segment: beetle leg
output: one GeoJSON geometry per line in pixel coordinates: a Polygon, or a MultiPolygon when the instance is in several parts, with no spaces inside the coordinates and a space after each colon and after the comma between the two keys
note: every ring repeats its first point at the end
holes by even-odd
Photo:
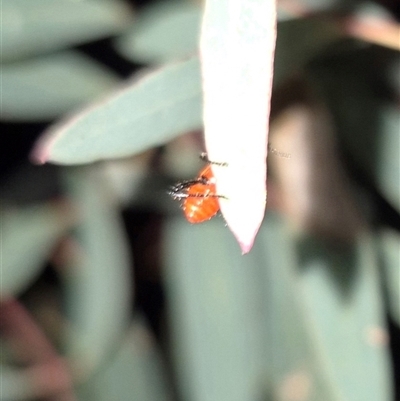
{"type": "Polygon", "coordinates": [[[200,152],[200,159],[210,164],[216,165],[219,166],[224,166],[224,167],[228,166],[228,163],[224,162],[219,162],[211,161],[209,160],[206,152],[202,152],[201,154],[200,152]]]}

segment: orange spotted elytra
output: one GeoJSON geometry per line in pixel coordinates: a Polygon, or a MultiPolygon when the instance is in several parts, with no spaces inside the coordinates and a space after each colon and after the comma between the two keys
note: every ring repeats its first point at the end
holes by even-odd
{"type": "Polygon", "coordinates": [[[211,164],[226,166],[226,163],[210,162],[207,158],[206,154],[202,152],[201,158],[209,163],[199,173],[198,177],[195,179],[181,182],[172,187],[169,193],[174,199],[182,200],[182,209],[187,220],[191,223],[200,223],[209,220],[216,215],[220,208],[218,198],[225,198],[225,197],[216,193],[215,180],[211,167],[211,164]]]}

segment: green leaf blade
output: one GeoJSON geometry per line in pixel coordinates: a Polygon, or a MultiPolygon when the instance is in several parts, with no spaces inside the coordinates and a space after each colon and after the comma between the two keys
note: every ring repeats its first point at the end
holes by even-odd
{"type": "Polygon", "coordinates": [[[1,56],[2,62],[7,62],[93,40],[108,36],[121,31],[131,19],[131,13],[129,9],[124,3],[119,1],[109,2],[102,2],[90,0],[85,1],[47,0],[32,1],[28,0],[2,0],[2,52],[1,56]]]}
{"type": "Polygon", "coordinates": [[[80,53],[72,51],[65,51],[58,53],[8,64],[2,66],[2,102],[1,119],[8,121],[41,121],[55,119],[66,113],[76,109],[105,93],[115,87],[119,81],[115,74],[80,53]]]}
{"type": "Polygon", "coordinates": [[[16,296],[28,287],[44,267],[47,260],[52,249],[74,222],[75,218],[69,209],[62,205],[42,204],[2,214],[2,255],[1,278],[1,297],[16,296]]]}
{"type": "Polygon", "coordinates": [[[135,24],[130,31],[116,41],[116,47],[119,52],[129,59],[142,62],[149,63],[161,64],[186,57],[196,53],[198,48],[202,12],[201,8],[197,5],[180,1],[169,1],[162,3],[159,2],[153,5],[149,6],[138,14],[135,24]]]}
{"type": "Polygon", "coordinates": [[[69,169],[65,171],[67,188],[82,219],[77,227],[72,241],[81,253],[63,269],[63,279],[66,288],[67,308],[72,323],[66,336],[67,353],[75,365],[81,369],[84,378],[100,366],[106,356],[119,340],[129,318],[130,280],[130,264],[127,246],[115,202],[100,171],[91,166],[84,168],[69,169]]]}
{"type": "Polygon", "coordinates": [[[167,66],[157,71],[129,84],[126,88],[106,100],[54,127],[39,142],[33,152],[33,158],[40,163],[49,161],[62,164],[83,164],[105,159],[125,157],[165,143],[180,134],[201,127],[201,92],[199,63],[197,57],[187,61],[167,66]]]}

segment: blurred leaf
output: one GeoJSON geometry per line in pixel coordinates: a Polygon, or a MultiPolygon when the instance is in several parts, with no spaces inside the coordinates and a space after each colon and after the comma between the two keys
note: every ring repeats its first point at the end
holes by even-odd
{"type": "Polygon", "coordinates": [[[317,13],[329,11],[329,9],[334,9],[332,8],[337,7],[340,0],[280,0],[277,5],[278,5],[278,20],[283,21],[302,17],[306,17],[317,13]]]}
{"type": "Polygon", "coordinates": [[[82,220],[76,231],[75,239],[80,246],[78,256],[66,272],[64,277],[66,286],[67,305],[72,324],[67,338],[68,350],[68,355],[72,357],[74,365],[82,375],[87,374],[97,367],[104,357],[116,343],[125,327],[129,313],[130,266],[127,247],[118,214],[113,200],[105,182],[98,169],[92,167],[71,169],[66,171],[67,187],[74,201],[82,220]]]}
{"type": "Polygon", "coordinates": [[[400,26],[397,22],[394,15],[389,12],[383,5],[376,4],[379,2],[371,2],[364,1],[357,5],[352,14],[348,17],[343,25],[344,31],[350,35],[356,38],[371,44],[375,44],[393,49],[394,50],[400,50],[400,26]]]}
{"type": "MultiPolygon", "coordinates": [[[[12,356],[8,366],[1,366],[0,380],[8,382],[6,386],[2,386],[1,391],[2,400],[18,400],[49,399],[56,394],[62,393],[65,399],[72,399],[72,391],[70,377],[65,361],[59,356],[43,330],[39,326],[29,310],[17,299],[11,298],[1,303],[0,310],[2,334],[2,339],[5,343],[2,348],[9,348],[9,352],[12,356]],[[48,380],[50,376],[53,380],[48,380]],[[39,378],[47,378],[42,380],[39,378]]],[[[46,296],[46,292],[42,295],[46,296]]]]}
{"type": "Polygon", "coordinates": [[[369,238],[361,240],[359,246],[338,252],[315,240],[295,241],[279,219],[269,215],[261,229],[252,252],[243,258],[223,223],[217,219],[201,226],[188,225],[183,219],[170,222],[166,228],[167,285],[170,301],[173,332],[181,391],[185,400],[236,400],[241,401],[261,399],[260,392],[272,399],[306,399],[312,401],[391,401],[390,369],[376,261],[369,238]]]}
{"type": "Polygon", "coordinates": [[[268,343],[267,364],[273,363],[266,370],[273,374],[275,387],[273,392],[288,400],[294,394],[303,394],[303,399],[317,401],[321,400],[388,401],[392,400],[385,319],[377,268],[377,260],[369,237],[361,238],[358,245],[338,248],[315,239],[305,238],[295,242],[285,227],[279,225],[279,221],[268,219],[260,234],[259,245],[263,246],[266,270],[263,283],[267,308],[266,330],[272,340],[268,343]]]}
{"type": "MultiPolygon", "coordinates": [[[[337,389],[337,393],[344,400],[365,401],[389,401],[393,399],[388,345],[388,336],[381,290],[378,273],[378,261],[371,237],[365,235],[360,238],[358,246],[340,250],[329,248],[318,240],[308,240],[301,242],[298,255],[301,271],[299,294],[310,336],[313,340],[313,346],[318,352],[318,358],[322,362],[321,367],[326,372],[332,387],[337,389]]],[[[324,396],[315,399],[326,399],[324,396]]]]}
{"type": "MultiPolygon", "coordinates": [[[[177,1],[158,3],[149,6],[137,16],[137,20],[130,32],[116,40],[116,47],[124,56],[134,61],[139,61],[160,64],[196,53],[197,54],[202,12],[201,7],[177,1]]],[[[319,52],[342,37],[343,35],[334,20],[325,19],[305,18],[286,21],[287,17],[284,11],[293,12],[293,7],[297,11],[295,3],[291,5],[287,4],[283,11],[283,15],[278,25],[278,33],[275,60],[275,72],[274,83],[279,84],[295,71],[302,67],[319,52]],[[295,36],[297,42],[292,42],[295,36]]],[[[306,5],[312,8],[318,5],[306,5]]],[[[302,11],[310,10],[301,8],[302,11]]]]}
{"type": "Polygon", "coordinates": [[[274,85],[282,84],[288,77],[303,70],[309,61],[332,44],[343,38],[343,34],[333,20],[327,19],[303,18],[298,20],[283,21],[278,24],[278,30],[274,68],[274,85]]]}
{"type": "Polygon", "coordinates": [[[399,159],[400,147],[399,129],[400,119],[397,105],[389,102],[388,87],[382,83],[382,75],[378,75],[380,70],[387,73],[387,65],[399,58],[394,52],[374,47],[362,48],[352,46],[345,48],[337,49],[321,58],[310,66],[313,84],[318,86],[328,100],[331,112],[334,117],[336,129],[350,165],[368,184],[373,185],[379,189],[390,203],[400,211],[400,163],[399,159]],[[378,59],[378,69],[375,63],[378,59]]]}
{"type": "Polygon", "coordinates": [[[73,51],[66,51],[60,53],[19,62],[8,64],[2,66],[2,106],[1,119],[11,121],[32,121],[53,119],[90,101],[114,87],[118,81],[117,77],[110,71],[85,56],[73,51]]]}
{"type": "Polygon", "coordinates": [[[383,275],[385,287],[387,292],[387,296],[389,308],[389,312],[393,320],[397,322],[397,323],[400,328],[400,237],[397,231],[387,229],[379,233],[378,242],[380,249],[383,268],[383,275]]]}
{"type": "MultiPolygon", "coordinates": [[[[271,399],[288,400],[297,398],[311,401],[346,401],[339,396],[340,390],[332,384],[327,365],[327,361],[322,358],[315,340],[313,331],[314,327],[313,316],[308,316],[303,304],[303,295],[300,289],[298,263],[294,241],[281,219],[273,215],[267,215],[258,237],[258,241],[252,251],[257,251],[258,290],[261,294],[260,319],[263,325],[262,332],[264,343],[263,352],[260,357],[263,358],[263,374],[265,382],[266,393],[271,395],[271,399]]],[[[334,322],[331,322],[333,332],[335,329],[334,322]]],[[[323,303],[322,299],[317,301],[323,303]]]]}
{"type": "Polygon", "coordinates": [[[400,97],[400,75],[397,73],[400,69],[400,53],[397,53],[395,57],[387,63],[387,68],[385,72],[384,73],[385,79],[389,82],[392,89],[395,95],[396,96],[400,97]]]}
{"type": "MultiPolygon", "coordinates": [[[[27,399],[31,393],[31,389],[25,377],[20,375],[20,371],[15,368],[11,368],[3,363],[1,366],[0,379],[2,384],[1,395],[2,396],[1,400],[13,400],[23,400],[27,399]]],[[[5,348],[3,344],[1,348],[5,348]]]]}
{"type": "Polygon", "coordinates": [[[74,222],[74,217],[69,209],[65,205],[59,204],[44,204],[10,211],[3,211],[1,224],[2,234],[2,254],[1,277],[1,298],[17,295],[26,289],[36,278],[44,267],[52,249],[66,231],[74,222]]]}
{"type": "MultiPolygon", "coordinates": [[[[160,64],[191,55],[198,52],[202,12],[201,4],[186,3],[179,1],[170,1],[166,2],[157,2],[146,7],[138,15],[132,28],[124,35],[116,40],[116,47],[118,51],[130,60],[148,63],[160,64]]],[[[311,4],[306,4],[299,2],[283,2],[278,5],[278,47],[277,73],[279,77],[287,75],[287,69],[293,70],[300,65],[295,61],[300,59],[302,65],[320,50],[339,38],[339,31],[331,21],[306,18],[295,20],[300,16],[327,9],[338,0],[326,0],[324,4],[320,2],[311,4]],[[296,44],[292,41],[296,36],[296,44]]]]}
{"type": "Polygon", "coordinates": [[[201,127],[201,90],[199,66],[199,59],[195,58],[181,63],[169,65],[132,82],[125,88],[106,100],[54,127],[47,133],[37,145],[33,157],[38,161],[43,163],[49,161],[65,164],[73,164],[88,163],[102,159],[117,158],[128,156],[162,144],[183,133],[201,127]]]}
{"type": "Polygon", "coordinates": [[[135,320],[129,332],[127,337],[123,340],[117,353],[101,371],[79,389],[79,400],[84,401],[108,401],[112,400],[125,401],[135,400],[136,401],[164,401],[171,400],[168,387],[165,381],[166,376],[161,362],[161,356],[148,329],[144,323],[139,320],[135,320]]]}
{"type": "Polygon", "coordinates": [[[260,293],[257,289],[257,253],[253,251],[244,257],[233,237],[219,218],[200,225],[190,225],[183,219],[175,219],[168,222],[164,236],[166,255],[166,276],[172,326],[172,339],[177,365],[177,370],[182,399],[186,401],[252,401],[259,399],[261,363],[260,353],[261,349],[260,293]]]}
{"type": "Polygon", "coordinates": [[[136,19],[135,24],[130,31],[116,41],[117,50],[129,59],[146,63],[151,63],[160,64],[191,55],[197,52],[199,39],[202,11],[200,5],[196,5],[192,3],[179,1],[169,1],[162,3],[158,2],[147,7],[140,12],[136,19]]]}
{"type": "Polygon", "coordinates": [[[101,38],[117,33],[124,29],[131,18],[131,11],[123,1],[104,2],[89,0],[82,1],[64,0],[2,0],[2,52],[1,56],[2,62],[13,60],[74,45],[101,38]]]}
{"type": "Polygon", "coordinates": [[[400,114],[397,106],[394,105],[381,108],[379,119],[380,126],[378,139],[379,143],[378,152],[378,161],[376,171],[376,181],[379,187],[387,199],[397,210],[400,214],[400,156],[400,114]]]}
{"type": "MultiPolygon", "coordinates": [[[[97,104],[83,112],[53,127],[37,146],[33,156],[40,164],[49,161],[62,164],[74,164],[87,163],[103,159],[125,157],[162,144],[185,132],[200,128],[202,124],[202,98],[199,60],[195,57],[190,60],[165,66],[132,82],[125,88],[112,96],[107,100],[97,104]]],[[[284,61],[283,65],[289,66],[289,70],[282,67],[284,74],[277,77],[278,81],[293,73],[301,63],[298,59],[286,58],[282,55],[284,61]]],[[[322,40],[318,49],[335,40],[336,36],[327,33],[326,40],[322,40]]],[[[280,71],[281,62],[276,61],[276,70],[280,71]]],[[[296,54],[305,61],[302,51],[296,54]]],[[[295,29],[295,37],[300,34],[295,29]]],[[[319,36],[314,34],[309,37],[319,36]]]]}

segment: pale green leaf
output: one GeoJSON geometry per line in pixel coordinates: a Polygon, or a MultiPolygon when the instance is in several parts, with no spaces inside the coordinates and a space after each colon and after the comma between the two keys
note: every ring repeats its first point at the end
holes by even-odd
{"type": "MultiPolygon", "coordinates": [[[[381,286],[379,280],[378,261],[371,236],[360,236],[357,246],[349,246],[340,250],[328,247],[323,243],[316,240],[307,240],[299,244],[298,260],[301,270],[297,290],[301,307],[303,308],[309,333],[313,340],[313,346],[332,387],[336,389],[337,399],[357,401],[389,401],[393,399],[388,344],[388,338],[381,286]]],[[[317,399],[327,399],[321,396],[317,399]]]]}
{"type": "Polygon", "coordinates": [[[166,252],[166,274],[172,326],[172,336],[179,376],[180,389],[184,399],[190,401],[276,399],[286,400],[296,396],[311,401],[390,401],[392,387],[382,295],[377,274],[377,260],[369,237],[360,238],[359,244],[340,251],[316,240],[306,239],[297,241],[280,220],[272,216],[267,216],[251,253],[243,257],[221,219],[216,219],[200,226],[188,224],[183,218],[169,223],[165,230],[166,252]]]}
{"type": "Polygon", "coordinates": [[[124,88],[110,97],[79,114],[51,128],[38,144],[34,152],[34,158],[39,162],[51,161],[56,163],[69,164],[89,163],[98,160],[123,157],[141,152],[151,147],[162,145],[177,136],[188,131],[201,127],[201,90],[199,66],[199,62],[197,58],[183,62],[166,66],[131,82],[124,88]]]}
{"type": "Polygon", "coordinates": [[[400,125],[400,114],[397,106],[393,105],[394,106],[382,108],[379,117],[379,123],[380,127],[378,139],[379,143],[378,149],[378,162],[376,166],[376,182],[388,201],[400,212],[400,125]]]}
{"type": "Polygon", "coordinates": [[[79,399],[83,401],[108,401],[112,400],[125,401],[135,400],[136,401],[164,401],[171,400],[170,391],[166,382],[166,373],[163,366],[160,353],[148,328],[140,319],[135,319],[128,333],[119,345],[119,349],[110,359],[106,361],[105,366],[92,378],[82,386],[78,390],[79,399]]]}
{"type": "Polygon", "coordinates": [[[79,1],[69,0],[2,0],[2,49],[1,58],[3,62],[12,60],[70,46],[105,37],[119,32],[126,27],[131,18],[131,11],[123,1],[103,2],[92,0],[79,1]]]}
{"type": "Polygon", "coordinates": [[[83,377],[97,368],[119,339],[126,325],[129,314],[130,266],[127,247],[115,203],[104,179],[99,170],[92,167],[69,169],[66,173],[67,189],[82,220],[77,228],[74,239],[78,245],[78,256],[63,271],[68,315],[71,321],[66,339],[68,355],[72,358],[75,367],[80,370],[83,377]]]}
{"type": "MultiPolygon", "coordinates": [[[[135,23],[128,32],[116,40],[116,47],[119,52],[132,61],[160,64],[194,54],[198,52],[202,11],[200,4],[179,1],[157,2],[143,9],[136,17],[135,23]]],[[[302,12],[315,12],[320,8],[324,9],[328,8],[328,4],[309,4],[304,8],[291,7],[282,3],[278,8],[279,32],[278,41],[279,51],[278,55],[283,58],[277,60],[279,71],[277,71],[279,79],[287,75],[288,71],[299,67],[298,59],[302,65],[320,50],[338,37],[338,32],[334,32],[333,25],[327,21],[321,21],[303,18],[296,21],[285,21],[298,18],[302,12]],[[296,44],[293,43],[293,36],[297,39],[296,44]]]]}
{"type": "Polygon", "coordinates": [[[32,394],[32,386],[26,376],[22,374],[18,369],[14,367],[10,367],[3,364],[1,367],[0,378],[2,385],[1,392],[2,400],[24,400],[28,399],[32,394]]]}
{"type": "Polygon", "coordinates": [[[1,252],[2,256],[1,265],[1,297],[15,296],[26,290],[44,268],[53,248],[73,222],[73,216],[70,210],[64,206],[55,204],[43,204],[34,206],[6,211],[2,210],[1,229],[1,252]]]}
{"type": "Polygon", "coordinates": [[[59,53],[8,64],[2,65],[2,96],[1,119],[9,121],[41,121],[56,118],[81,106],[115,87],[118,81],[117,77],[110,71],[80,53],[71,51],[66,51],[59,53]]]}
{"type": "Polygon", "coordinates": [[[253,401],[259,399],[261,364],[260,354],[262,350],[261,337],[260,294],[257,287],[257,252],[242,257],[240,249],[220,218],[200,225],[190,225],[182,218],[169,221],[165,231],[166,269],[167,291],[169,299],[172,333],[172,341],[182,399],[189,401],[253,401]]]}
{"type": "Polygon", "coordinates": [[[400,326],[400,237],[398,232],[393,230],[385,229],[378,235],[378,242],[380,249],[383,268],[382,272],[383,274],[384,284],[386,289],[389,312],[393,320],[400,326]]]}
{"type": "Polygon", "coordinates": [[[193,3],[178,1],[168,1],[163,3],[157,3],[149,6],[139,13],[132,29],[116,41],[117,50],[121,52],[124,56],[134,61],[161,64],[175,59],[182,58],[197,52],[200,32],[201,18],[202,13],[200,5],[196,5],[193,3]]]}

